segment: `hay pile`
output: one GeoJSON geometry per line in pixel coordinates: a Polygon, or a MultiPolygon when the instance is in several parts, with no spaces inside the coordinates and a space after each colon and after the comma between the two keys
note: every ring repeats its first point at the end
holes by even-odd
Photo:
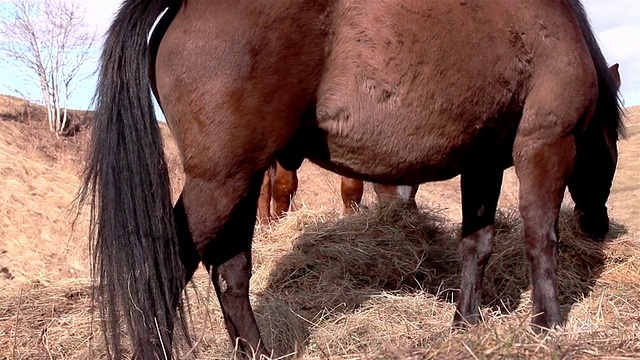
{"type": "MultiPolygon", "coordinates": [[[[566,325],[544,337],[535,336],[528,330],[530,303],[527,268],[522,248],[522,224],[514,210],[498,215],[498,233],[494,254],[487,269],[482,313],[486,323],[467,331],[452,333],[450,329],[458,286],[457,225],[451,223],[437,211],[426,209],[416,213],[395,207],[371,210],[343,219],[333,210],[314,211],[303,209],[293,213],[278,224],[257,229],[254,253],[254,275],[252,279],[252,301],[265,340],[275,352],[274,357],[329,358],[449,358],[538,357],[571,358],[609,355],[634,357],[640,355],[640,265],[638,239],[628,236],[618,224],[605,244],[593,243],[580,234],[569,211],[562,211],[560,272],[561,303],[569,318],[566,325]]],[[[88,283],[77,282],[34,285],[18,294],[0,293],[0,337],[7,340],[0,345],[0,354],[13,358],[99,358],[104,356],[99,335],[90,336],[90,289],[88,283]],[[89,355],[91,339],[94,353],[89,355]]],[[[200,270],[189,292],[194,337],[199,347],[189,355],[196,358],[228,358],[233,350],[229,344],[215,296],[204,272],[200,270]]]]}
{"type": "MultiPolygon", "coordinates": [[[[451,332],[451,326],[459,282],[458,242],[460,205],[458,180],[424,184],[418,194],[419,213],[392,207],[367,209],[355,216],[343,219],[335,209],[340,209],[338,177],[305,163],[299,172],[300,188],[296,199],[304,206],[276,225],[256,228],[251,298],[264,339],[274,352],[274,358],[337,359],[617,358],[640,358],[640,238],[636,232],[640,227],[639,181],[640,128],[631,127],[628,140],[620,142],[620,159],[610,202],[611,215],[629,228],[613,222],[609,239],[600,245],[592,242],[578,232],[568,203],[561,215],[560,276],[560,298],[568,323],[545,336],[534,336],[529,330],[531,304],[526,263],[522,243],[522,223],[514,206],[518,197],[517,180],[511,169],[505,173],[497,225],[498,235],[485,277],[482,315],[485,322],[467,331],[451,332]]],[[[83,154],[81,137],[59,140],[49,134],[41,122],[32,123],[20,121],[30,109],[17,99],[0,97],[0,118],[10,121],[0,121],[0,223],[0,359],[100,359],[106,357],[97,322],[91,315],[90,287],[85,224],[81,222],[70,237],[71,220],[68,208],[78,187],[78,176],[83,154]]],[[[226,359],[233,355],[215,295],[206,273],[200,269],[188,288],[193,336],[198,349],[180,349],[181,358],[226,359]]],[[[179,154],[166,127],[162,127],[175,196],[183,183],[179,154]]],[[[640,108],[634,108],[627,124],[638,126],[640,108]]],[[[364,199],[373,200],[370,190],[364,199]]]]}

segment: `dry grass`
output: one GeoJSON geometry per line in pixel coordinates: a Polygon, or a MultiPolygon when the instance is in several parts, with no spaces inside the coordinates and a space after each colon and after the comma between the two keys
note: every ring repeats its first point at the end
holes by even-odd
{"type": "MultiPolygon", "coordinates": [[[[300,171],[299,209],[277,225],[256,228],[251,298],[265,340],[275,352],[274,357],[314,359],[551,358],[640,358],[640,255],[638,187],[640,137],[630,127],[630,138],[621,144],[620,165],[610,204],[615,221],[609,240],[598,245],[580,235],[568,206],[561,216],[560,271],[561,301],[568,323],[545,336],[534,336],[529,330],[530,294],[522,245],[522,224],[514,208],[518,186],[512,171],[506,172],[494,254],[486,271],[483,314],[484,323],[465,332],[450,331],[459,280],[457,246],[459,199],[457,180],[424,185],[418,195],[419,212],[409,212],[393,207],[376,209],[369,191],[365,199],[370,208],[351,218],[339,217],[338,178],[306,162],[300,171]]],[[[84,223],[71,238],[67,208],[78,186],[78,164],[59,151],[54,159],[32,142],[43,135],[27,134],[23,123],[0,121],[0,199],[3,210],[0,232],[0,359],[92,359],[105,357],[100,332],[90,335],[98,320],[90,318],[90,289],[84,223]]],[[[200,270],[188,290],[196,349],[191,355],[196,358],[229,358],[232,354],[217,302],[205,272],[200,270]]],[[[176,146],[169,141],[167,145],[176,194],[182,182],[176,146]]],[[[640,123],[638,117],[631,117],[629,123],[640,123]]]]}
{"type": "Polygon", "coordinates": [[[79,233],[72,237],[69,231],[70,226],[69,205],[78,188],[79,165],[81,157],[79,139],[58,139],[45,129],[33,129],[43,124],[34,124],[0,121],[0,192],[0,285],[5,286],[41,278],[60,280],[81,274],[85,276],[86,260],[85,246],[76,246],[86,242],[84,234],[79,233]]]}

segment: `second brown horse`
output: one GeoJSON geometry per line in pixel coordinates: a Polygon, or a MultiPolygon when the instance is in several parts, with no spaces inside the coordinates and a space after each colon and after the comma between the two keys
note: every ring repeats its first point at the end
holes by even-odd
{"type": "MultiPolygon", "coordinates": [[[[297,170],[286,170],[276,161],[265,173],[258,202],[258,220],[264,224],[271,222],[274,218],[271,212],[271,206],[273,202],[275,213],[275,218],[282,218],[294,205],[294,199],[298,186],[297,170]]],[[[415,197],[419,186],[406,186],[378,184],[374,183],[374,190],[380,203],[388,203],[399,201],[410,208],[417,208],[415,197]]],[[[343,206],[342,213],[346,215],[356,212],[359,208],[364,192],[364,181],[341,176],[340,190],[343,206]]]]}

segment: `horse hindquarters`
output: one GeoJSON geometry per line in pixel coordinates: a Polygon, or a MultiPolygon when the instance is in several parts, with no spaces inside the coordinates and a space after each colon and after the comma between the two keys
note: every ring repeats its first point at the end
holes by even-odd
{"type": "Polygon", "coordinates": [[[265,180],[264,171],[283,147],[290,141],[300,126],[302,115],[308,107],[317,86],[324,45],[318,29],[318,8],[294,1],[276,4],[289,12],[259,8],[270,4],[255,2],[234,3],[193,0],[180,10],[167,30],[158,50],[156,65],[158,95],[168,122],[175,134],[182,157],[186,178],[182,196],[186,226],[201,259],[210,273],[232,343],[237,343],[248,356],[267,353],[249,302],[249,281],[251,274],[251,246],[260,191],[265,180]]]}

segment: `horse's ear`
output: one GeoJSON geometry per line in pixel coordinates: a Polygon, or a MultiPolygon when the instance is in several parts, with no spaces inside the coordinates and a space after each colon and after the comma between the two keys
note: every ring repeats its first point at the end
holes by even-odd
{"type": "Polygon", "coordinates": [[[621,84],[621,81],[619,71],[619,65],[620,64],[616,63],[609,67],[609,68],[613,76],[615,82],[616,88],[618,91],[621,84]]]}

